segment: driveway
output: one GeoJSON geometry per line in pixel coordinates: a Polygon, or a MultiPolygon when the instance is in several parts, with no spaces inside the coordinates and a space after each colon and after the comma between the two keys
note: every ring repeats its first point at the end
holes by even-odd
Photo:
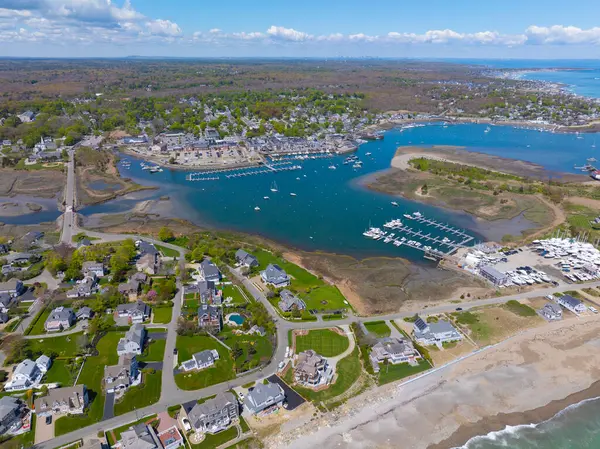
{"type": "Polygon", "coordinates": [[[36,421],[35,430],[35,444],[50,440],[54,438],[54,425],[56,417],[52,416],[52,421],[50,424],[46,424],[46,419],[44,416],[43,418],[37,417],[36,421]]]}
{"type": "Polygon", "coordinates": [[[267,378],[270,382],[279,384],[284,391],[286,400],[288,405],[287,410],[291,411],[302,405],[305,401],[298,393],[287,385],[282,379],[275,375],[273,375],[267,378]]]}
{"type": "Polygon", "coordinates": [[[103,415],[103,420],[106,420],[114,417],[114,406],[115,394],[113,393],[106,393],[104,408],[103,415]]]}
{"type": "Polygon", "coordinates": [[[143,368],[150,368],[154,369],[158,371],[163,369],[163,362],[146,362],[140,361],[140,367],[143,368]]]}
{"type": "MultiPolygon", "coordinates": [[[[148,334],[148,338],[150,338],[153,340],[166,340],[167,338],[167,332],[149,332],[148,334]]],[[[151,328],[148,329],[151,330],[151,328]]]]}

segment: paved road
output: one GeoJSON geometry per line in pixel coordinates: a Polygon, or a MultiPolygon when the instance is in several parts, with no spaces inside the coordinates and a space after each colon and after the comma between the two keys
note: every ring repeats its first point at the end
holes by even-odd
{"type": "Polygon", "coordinates": [[[67,164],[67,180],[64,198],[65,204],[65,211],[62,217],[62,226],[61,241],[63,244],[72,245],[72,238],[76,233],[76,214],[74,211],[75,205],[75,165],[74,156],[75,150],[69,150],[69,161],[67,164]]]}

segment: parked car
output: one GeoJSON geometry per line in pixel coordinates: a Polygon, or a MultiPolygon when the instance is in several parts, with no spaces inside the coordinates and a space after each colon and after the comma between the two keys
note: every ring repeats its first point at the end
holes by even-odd
{"type": "Polygon", "coordinates": [[[46,425],[50,425],[52,422],[52,415],[47,415],[45,421],[46,425]]]}

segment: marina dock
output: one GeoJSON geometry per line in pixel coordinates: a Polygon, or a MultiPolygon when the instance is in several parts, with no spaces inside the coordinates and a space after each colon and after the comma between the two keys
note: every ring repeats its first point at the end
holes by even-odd
{"type": "Polygon", "coordinates": [[[220,177],[214,175],[221,173],[229,173],[224,176],[228,179],[263,174],[297,170],[303,169],[301,165],[294,165],[290,162],[282,161],[262,165],[258,167],[241,169],[240,168],[224,169],[219,169],[207,171],[190,173],[186,176],[186,181],[210,181],[219,180],[220,177]]]}

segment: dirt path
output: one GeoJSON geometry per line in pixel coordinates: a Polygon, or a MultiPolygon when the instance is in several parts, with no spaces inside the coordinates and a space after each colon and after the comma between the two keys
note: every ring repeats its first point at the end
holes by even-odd
{"type": "Polygon", "coordinates": [[[545,234],[550,230],[555,228],[560,225],[566,221],[566,215],[562,208],[548,200],[539,194],[535,196],[549,208],[551,209],[554,214],[554,218],[552,222],[547,226],[538,230],[532,234],[528,235],[527,239],[531,240],[541,236],[545,234]]]}
{"type": "Polygon", "coordinates": [[[600,210],[600,200],[593,199],[589,198],[579,197],[566,197],[563,201],[568,202],[577,205],[588,207],[588,208],[600,210]]]}

